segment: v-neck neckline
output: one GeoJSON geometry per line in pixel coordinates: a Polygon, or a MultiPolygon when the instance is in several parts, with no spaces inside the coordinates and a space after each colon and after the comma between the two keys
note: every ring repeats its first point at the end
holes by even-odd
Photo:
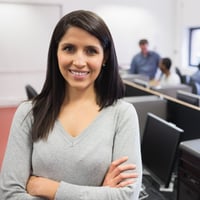
{"type": "Polygon", "coordinates": [[[84,136],[85,138],[85,134],[86,136],[89,132],[88,130],[92,128],[101,117],[104,112],[106,109],[107,108],[103,108],[98,114],[85,129],[82,129],[84,130],[80,132],[77,136],[73,136],[66,130],[64,128],[62,124],[58,118],[56,121],[57,126],[60,128],[60,129],[65,138],[69,139],[67,140],[70,141],[71,144],[75,144],[79,142],[84,136]]]}

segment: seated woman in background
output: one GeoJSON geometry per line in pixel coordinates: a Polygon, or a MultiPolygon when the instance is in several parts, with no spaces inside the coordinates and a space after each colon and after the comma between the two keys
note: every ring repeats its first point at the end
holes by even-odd
{"type": "Polygon", "coordinates": [[[160,69],[162,73],[161,77],[159,81],[154,81],[150,82],[151,87],[152,86],[161,87],[169,86],[173,86],[177,85],[181,83],[180,77],[174,72],[171,69],[170,71],[172,63],[172,62],[170,58],[162,58],[159,65],[160,69]]]}

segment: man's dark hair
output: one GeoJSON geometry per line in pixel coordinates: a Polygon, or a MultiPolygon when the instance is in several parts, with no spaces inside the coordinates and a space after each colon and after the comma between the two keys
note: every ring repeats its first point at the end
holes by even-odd
{"type": "Polygon", "coordinates": [[[148,40],[146,39],[142,39],[139,41],[139,45],[141,45],[148,44],[148,40]]]}

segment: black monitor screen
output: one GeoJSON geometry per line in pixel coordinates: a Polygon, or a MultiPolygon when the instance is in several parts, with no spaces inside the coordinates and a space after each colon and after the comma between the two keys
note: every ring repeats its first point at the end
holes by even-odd
{"type": "Polygon", "coordinates": [[[191,104],[196,106],[200,106],[200,96],[192,93],[180,90],[178,90],[177,93],[177,99],[178,99],[191,104]]]}
{"type": "Polygon", "coordinates": [[[161,186],[168,187],[170,182],[175,162],[175,160],[179,142],[180,142],[180,134],[183,130],[175,126],[175,125],[164,120],[151,113],[148,113],[141,146],[142,156],[142,160],[144,167],[150,174],[152,178],[158,182],[161,186]]]}

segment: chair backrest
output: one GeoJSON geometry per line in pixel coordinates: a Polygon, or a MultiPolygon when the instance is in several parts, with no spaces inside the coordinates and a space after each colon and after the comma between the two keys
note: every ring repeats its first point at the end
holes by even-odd
{"type": "Polygon", "coordinates": [[[178,73],[179,78],[180,76],[181,83],[185,83],[186,79],[185,81],[185,78],[178,67],[175,67],[175,71],[177,75],[178,73]]]}
{"type": "Polygon", "coordinates": [[[28,84],[28,85],[25,86],[26,93],[29,100],[35,97],[36,95],[37,97],[37,92],[36,91],[32,86],[28,84]]]}
{"type": "Polygon", "coordinates": [[[175,71],[177,75],[178,75],[180,79],[182,84],[189,84],[190,83],[190,79],[191,79],[190,75],[182,74],[179,68],[177,67],[175,67],[175,71]]]}
{"type": "Polygon", "coordinates": [[[142,139],[146,121],[147,117],[147,113],[150,112],[164,119],[168,118],[167,117],[167,101],[162,98],[161,98],[157,96],[147,95],[145,96],[139,96],[125,97],[124,100],[132,104],[135,108],[138,115],[140,130],[140,138],[142,139]]]}
{"type": "Polygon", "coordinates": [[[198,82],[191,80],[189,84],[192,88],[192,93],[199,95],[200,95],[200,84],[198,82]]]}

